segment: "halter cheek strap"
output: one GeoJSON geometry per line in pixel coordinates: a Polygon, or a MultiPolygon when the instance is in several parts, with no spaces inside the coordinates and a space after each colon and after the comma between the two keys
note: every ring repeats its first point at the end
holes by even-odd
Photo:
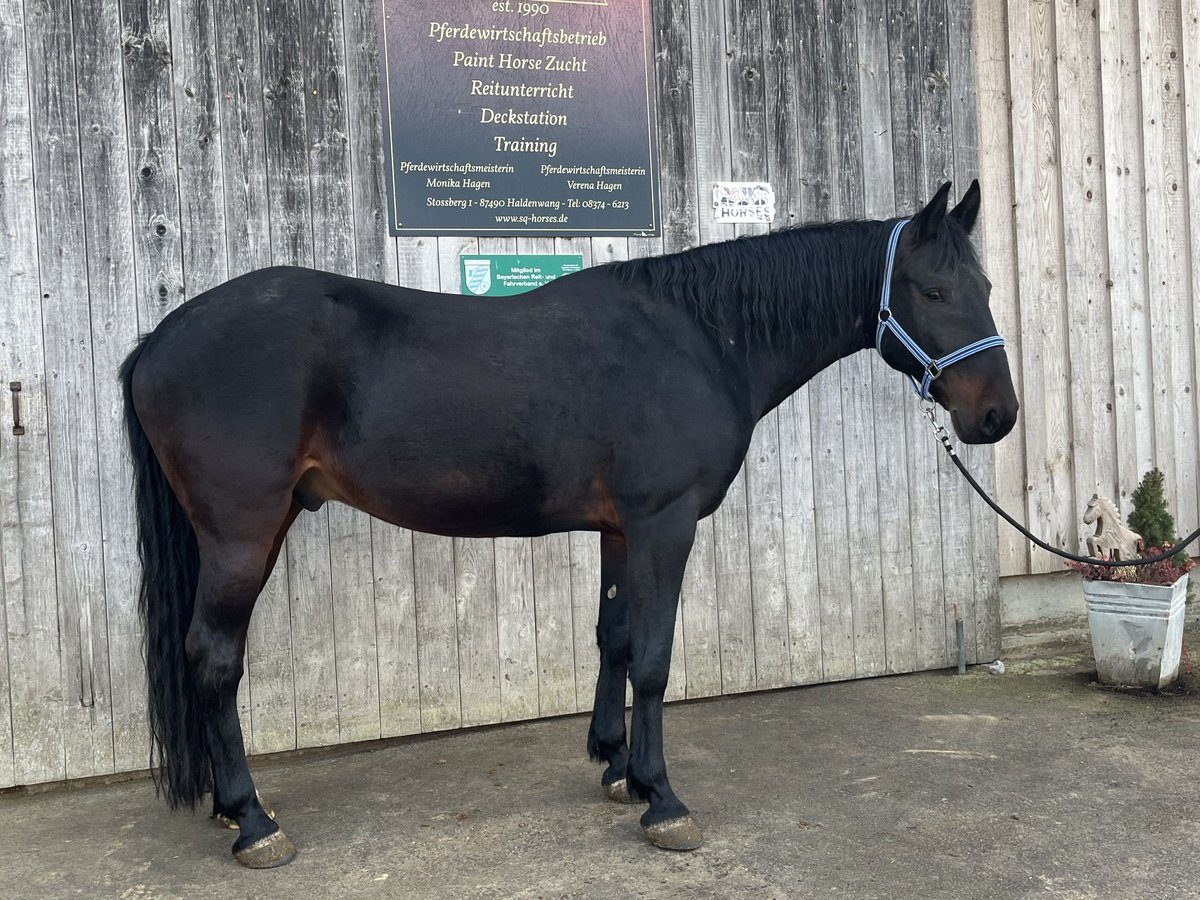
{"type": "Polygon", "coordinates": [[[936,359],[928,355],[895,319],[890,308],[890,294],[896,249],[903,228],[911,220],[901,219],[895,226],[890,235],[878,317],[876,348],[882,357],[882,339],[889,332],[900,340],[925,371],[920,382],[908,375],[914,390],[922,400],[928,400],[931,385],[949,365],[959,362],[975,354],[994,347],[1003,347],[1006,343],[999,334],[983,338],[936,359]]]}

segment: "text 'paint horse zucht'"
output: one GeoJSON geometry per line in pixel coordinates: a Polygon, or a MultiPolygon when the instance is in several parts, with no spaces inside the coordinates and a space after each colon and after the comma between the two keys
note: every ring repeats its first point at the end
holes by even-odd
{"type": "Polygon", "coordinates": [[[1018,403],[988,305],[990,287],[968,238],[981,202],[977,183],[948,214],[949,183],[911,219],[814,225],[585,270],[506,302],[435,294],[299,268],[271,268],[244,275],[203,294],[173,312],[133,350],[121,370],[135,474],[154,759],[160,788],[173,806],[195,807],[211,787],[214,810],[240,826],[234,854],[246,866],[267,867],[289,862],[296,850],[259,802],[248,769],[235,701],[251,612],[295,516],[335,499],[405,528],[451,536],[531,536],[571,530],[600,532],[599,638],[601,665],[587,747],[606,766],[602,781],[611,795],[648,803],[640,823],[651,841],[664,848],[691,849],[702,835],[668,781],[663,751],[662,712],[679,591],[698,519],[715,511],[742,462],[757,421],[830,363],[870,347],[947,410],[964,442],[994,442],[1013,426],[1018,403]],[[633,687],[632,725],[627,743],[623,703],[627,676],[633,687]]]}

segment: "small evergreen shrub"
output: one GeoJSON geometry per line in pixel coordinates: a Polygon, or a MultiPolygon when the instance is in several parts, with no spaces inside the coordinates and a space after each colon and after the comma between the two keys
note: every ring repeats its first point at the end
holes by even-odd
{"type": "Polygon", "coordinates": [[[1167,507],[1163,489],[1163,473],[1155,467],[1147,473],[1133,493],[1132,498],[1134,508],[1128,517],[1128,526],[1131,530],[1140,534],[1146,547],[1171,546],[1177,539],[1174,520],[1167,507]]]}

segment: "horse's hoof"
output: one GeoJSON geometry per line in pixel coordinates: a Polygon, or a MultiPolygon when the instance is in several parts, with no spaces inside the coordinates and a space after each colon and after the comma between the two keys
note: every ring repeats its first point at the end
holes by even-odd
{"type": "Polygon", "coordinates": [[[681,817],[641,827],[649,841],[657,847],[670,850],[683,851],[698,849],[703,844],[703,832],[689,814],[681,817]]]}
{"type": "MultiPolygon", "coordinates": [[[[215,813],[211,816],[220,826],[232,830],[240,830],[237,821],[221,813],[215,813]]],[[[276,820],[276,811],[264,801],[260,794],[256,790],[256,798],[266,814],[272,821],[276,820]]]]}
{"type": "Polygon", "coordinates": [[[622,778],[603,786],[608,800],[618,803],[627,804],[635,802],[629,790],[627,778],[622,778]]]}
{"type": "Polygon", "coordinates": [[[290,863],[297,855],[296,847],[280,829],[240,850],[235,851],[234,856],[241,865],[254,869],[263,869],[279,867],[290,863]]]}

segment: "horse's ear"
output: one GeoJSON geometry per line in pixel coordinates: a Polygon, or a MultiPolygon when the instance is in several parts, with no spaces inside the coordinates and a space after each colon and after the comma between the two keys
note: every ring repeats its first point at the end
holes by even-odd
{"type": "Polygon", "coordinates": [[[914,217],[913,223],[916,227],[917,241],[923,241],[932,237],[942,223],[947,213],[947,200],[951,186],[951,182],[945,182],[925,208],[914,217]]]}
{"type": "Polygon", "coordinates": [[[981,200],[981,192],[978,179],[974,179],[961,201],[950,211],[949,216],[957,221],[969,234],[973,229],[978,216],[981,200]]]}

